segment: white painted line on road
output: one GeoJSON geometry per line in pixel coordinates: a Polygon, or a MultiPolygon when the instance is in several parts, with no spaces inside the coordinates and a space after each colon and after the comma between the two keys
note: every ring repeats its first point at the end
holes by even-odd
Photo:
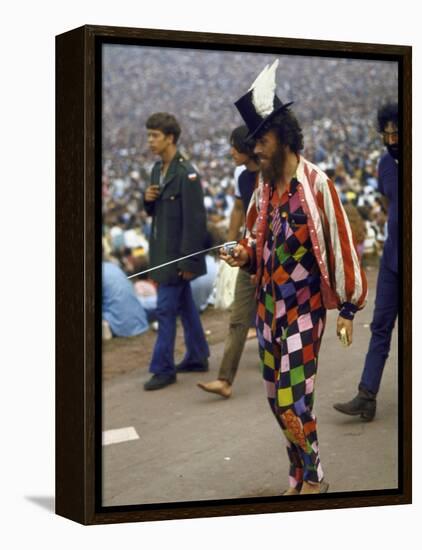
{"type": "Polygon", "coordinates": [[[139,439],[139,436],[136,431],[134,427],[128,427],[126,428],[116,429],[103,431],[102,436],[102,445],[105,446],[133,440],[139,439]]]}

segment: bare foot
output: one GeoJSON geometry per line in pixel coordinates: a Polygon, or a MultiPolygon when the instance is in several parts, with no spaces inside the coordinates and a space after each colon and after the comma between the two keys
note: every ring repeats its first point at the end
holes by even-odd
{"type": "Polygon", "coordinates": [[[254,328],[250,328],[248,331],[247,336],[248,341],[250,339],[256,338],[256,329],[254,328]]]}
{"type": "Polygon", "coordinates": [[[231,384],[224,380],[216,380],[206,383],[197,382],[197,386],[205,391],[217,394],[223,397],[228,398],[231,396],[232,392],[231,384]]]}

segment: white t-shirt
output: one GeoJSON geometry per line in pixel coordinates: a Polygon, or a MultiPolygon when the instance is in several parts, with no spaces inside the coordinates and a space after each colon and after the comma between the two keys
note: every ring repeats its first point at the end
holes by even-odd
{"type": "Polygon", "coordinates": [[[243,165],[236,167],[234,172],[235,186],[235,197],[239,199],[241,199],[241,197],[238,181],[240,174],[247,168],[243,165]]]}

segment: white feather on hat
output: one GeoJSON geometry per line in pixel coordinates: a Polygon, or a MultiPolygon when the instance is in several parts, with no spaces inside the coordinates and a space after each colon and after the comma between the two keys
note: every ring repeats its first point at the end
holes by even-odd
{"type": "Polygon", "coordinates": [[[257,113],[264,118],[270,114],[274,109],[274,99],[276,86],[275,77],[277,67],[278,67],[279,62],[277,58],[270,67],[268,64],[261,72],[251,86],[248,91],[252,91],[252,102],[257,113]]]}

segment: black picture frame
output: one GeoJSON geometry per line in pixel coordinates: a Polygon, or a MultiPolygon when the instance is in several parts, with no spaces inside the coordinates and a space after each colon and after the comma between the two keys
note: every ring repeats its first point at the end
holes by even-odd
{"type": "Polygon", "coordinates": [[[340,494],[314,495],[295,501],[278,498],[258,498],[224,502],[180,503],[103,508],[100,501],[101,421],[101,329],[97,314],[101,309],[101,241],[98,235],[101,219],[99,187],[101,182],[101,124],[99,106],[101,99],[101,82],[99,78],[99,53],[103,43],[138,44],[167,47],[204,48],[226,50],[353,57],[359,59],[380,59],[397,61],[399,68],[399,103],[401,107],[400,131],[403,162],[400,166],[400,180],[403,186],[401,243],[411,250],[411,188],[412,161],[411,108],[412,50],[410,46],[372,44],[161,30],[109,27],[87,25],[56,36],[56,286],[57,290],[56,315],[56,513],[83,524],[96,524],[296,511],[403,504],[412,503],[412,392],[411,321],[412,315],[411,292],[411,255],[402,253],[400,258],[402,267],[401,321],[399,328],[399,488],[393,490],[340,494]]]}

